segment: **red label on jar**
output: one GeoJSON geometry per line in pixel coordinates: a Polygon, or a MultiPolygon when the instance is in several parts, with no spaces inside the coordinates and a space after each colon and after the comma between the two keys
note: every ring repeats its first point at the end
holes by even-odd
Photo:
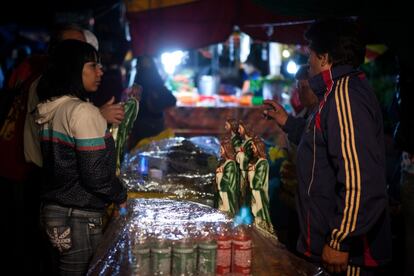
{"type": "Polygon", "coordinates": [[[251,271],[252,249],[252,243],[251,239],[246,239],[248,240],[233,240],[233,267],[232,272],[235,273],[240,273],[246,275],[250,275],[251,271]]]}
{"type": "Polygon", "coordinates": [[[217,257],[216,264],[217,262],[216,273],[219,275],[223,275],[230,272],[231,264],[231,246],[232,240],[228,237],[221,237],[221,238],[217,240],[217,257]]]}

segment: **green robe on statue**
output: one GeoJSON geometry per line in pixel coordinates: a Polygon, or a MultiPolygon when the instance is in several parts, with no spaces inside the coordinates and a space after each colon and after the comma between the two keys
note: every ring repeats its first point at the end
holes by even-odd
{"type": "Polygon", "coordinates": [[[233,147],[235,153],[236,151],[236,153],[240,151],[240,147],[242,146],[242,140],[240,136],[233,133],[231,135],[231,140],[233,147]]]}
{"type": "Polygon", "coordinates": [[[252,195],[251,200],[251,207],[254,218],[254,223],[259,227],[266,230],[271,233],[274,233],[273,228],[270,217],[269,210],[269,199],[268,195],[269,177],[269,165],[267,159],[259,158],[255,164],[249,164],[248,173],[248,177],[250,185],[252,195]]]}
{"type": "Polygon", "coordinates": [[[229,159],[225,161],[222,165],[217,168],[216,173],[216,181],[218,192],[218,209],[225,212],[229,213],[233,218],[237,211],[238,213],[239,206],[238,202],[239,192],[239,187],[238,189],[239,181],[239,170],[237,165],[234,160],[229,159]]]}

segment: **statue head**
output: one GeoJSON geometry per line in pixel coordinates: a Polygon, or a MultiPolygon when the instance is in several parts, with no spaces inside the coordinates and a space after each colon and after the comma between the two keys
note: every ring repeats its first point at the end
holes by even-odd
{"type": "Polygon", "coordinates": [[[234,159],[234,155],[235,155],[232,143],[230,139],[223,139],[221,142],[220,151],[221,157],[226,160],[229,159],[234,159]]]}
{"type": "Polygon", "coordinates": [[[230,131],[235,134],[239,134],[238,129],[239,128],[238,123],[235,119],[231,118],[228,118],[225,123],[225,130],[229,132],[230,131]]]}
{"type": "Polygon", "coordinates": [[[262,158],[266,159],[266,150],[265,145],[263,141],[259,136],[255,136],[253,139],[252,144],[252,149],[254,156],[256,156],[258,158],[262,158]]]}
{"type": "Polygon", "coordinates": [[[253,137],[253,133],[248,125],[247,125],[242,121],[240,120],[238,123],[238,133],[239,133],[241,137],[249,137],[249,138],[253,137]]]}

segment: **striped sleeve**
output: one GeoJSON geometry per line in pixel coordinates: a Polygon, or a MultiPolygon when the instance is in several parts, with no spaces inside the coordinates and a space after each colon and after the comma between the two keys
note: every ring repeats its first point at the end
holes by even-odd
{"type": "Polygon", "coordinates": [[[94,151],[98,150],[105,149],[105,143],[104,138],[107,125],[106,121],[101,115],[99,111],[96,107],[89,103],[82,103],[73,111],[71,120],[73,127],[72,126],[73,135],[75,140],[75,144],[76,150],[81,151],[94,151]]]}
{"type": "Polygon", "coordinates": [[[328,238],[328,244],[334,249],[348,252],[350,240],[354,237],[366,234],[373,226],[385,208],[386,200],[384,194],[385,188],[381,176],[382,172],[380,166],[382,146],[378,139],[378,124],[377,120],[382,119],[375,116],[372,107],[376,104],[370,101],[374,98],[365,96],[363,91],[351,88],[352,79],[348,76],[338,80],[335,89],[330,114],[327,119],[328,150],[337,173],[336,177],[337,181],[336,186],[337,196],[336,200],[337,210],[336,216],[330,220],[330,234],[328,238]]]}
{"type": "Polygon", "coordinates": [[[83,185],[88,188],[89,192],[109,203],[111,202],[120,203],[126,201],[126,191],[119,179],[116,177],[115,170],[116,165],[115,156],[114,143],[110,135],[106,133],[107,124],[105,119],[101,115],[98,108],[89,103],[81,103],[72,114],[72,133],[73,133],[78,165],[83,185]]]}

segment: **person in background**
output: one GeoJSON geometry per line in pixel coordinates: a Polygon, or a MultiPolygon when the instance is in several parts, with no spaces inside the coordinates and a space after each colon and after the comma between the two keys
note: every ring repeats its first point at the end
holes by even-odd
{"type": "Polygon", "coordinates": [[[61,275],[85,275],[91,258],[102,238],[103,224],[103,217],[107,206],[112,203],[118,204],[120,208],[126,208],[127,193],[125,188],[115,174],[115,153],[114,142],[111,135],[107,135],[107,122],[97,107],[87,101],[88,93],[92,93],[97,90],[103,74],[96,49],[89,44],[78,40],[64,40],[58,44],[52,52],[47,69],[39,80],[38,89],[39,103],[36,114],[36,121],[41,127],[40,136],[43,161],[43,180],[41,192],[42,207],[41,212],[41,223],[51,243],[59,253],[59,271],[61,275]]]}
{"type": "Polygon", "coordinates": [[[285,131],[291,141],[298,144],[297,155],[298,192],[296,200],[300,227],[300,235],[297,247],[298,251],[313,262],[322,265],[331,273],[347,273],[347,275],[378,275],[391,258],[391,234],[389,216],[387,208],[388,203],[385,173],[385,155],[382,113],[375,95],[364,74],[356,68],[364,61],[365,48],[359,37],[355,23],[346,19],[326,19],[315,21],[305,33],[306,39],[310,42],[309,71],[309,84],[319,99],[319,106],[308,121],[288,115],[281,105],[274,101],[266,101],[264,114],[274,119],[285,131]]]}
{"type": "Polygon", "coordinates": [[[307,118],[314,110],[318,106],[318,102],[319,102],[318,98],[312,90],[309,84],[309,65],[302,65],[298,70],[294,77],[297,81],[297,89],[298,97],[302,107],[303,107],[301,111],[296,114],[296,117],[302,117],[307,118]]]}
{"type": "MultiPolygon", "coordinates": [[[[298,184],[298,180],[296,170],[296,160],[297,148],[294,143],[289,143],[287,150],[288,159],[283,162],[280,168],[280,175],[281,183],[278,192],[278,196],[281,206],[280,208],[275,208],[279,218],[283,218],[285,220],[279,219],[278,227],[275,227],[277,231],[279,240],[286,245],[289,250],[296,253],[296,246],[299,234],[299,229],[297,213],[295,205],[295,200],[298,184]]],[[[296,89],[300,103],[301,109],[295,116],[297,118],[301,118],[308,119],[318,106],[318,99],[317,97],[310,87],[309,82],[308,65],[302,65],[295,75],[297,88],[296,89]]]]}
{"type": "Polygon", "coordinates": [[[245,63],[242,64],[242,66],[244,73],[242,89],[242,95],[252,94],[254,96],[262,96],[262,90],[260,82],[260,79],[262,75],[252,55],[250,55],[247,59],[245,63]]]}
{"type": "Polygon", "coordinates": [[[138,65],[136,77],[134,83],[142,87],[142,92],[138,116],[131,131],[129,138],[127,150],[129,151],[136,147],[139,142],[145,138],[152,139],[161,134],[165,130],[164,115],[165,109],[176,106],[176,99],[172,92],[166,88],[153,59],[149,56],[143,56],[138,59],[138,65]]]}

